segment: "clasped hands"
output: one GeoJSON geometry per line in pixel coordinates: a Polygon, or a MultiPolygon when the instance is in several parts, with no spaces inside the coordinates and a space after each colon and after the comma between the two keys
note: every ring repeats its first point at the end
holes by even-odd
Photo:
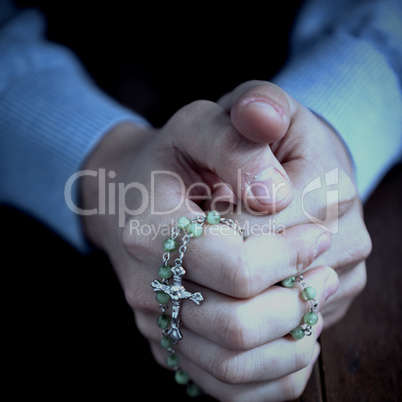
{"type": "MultiPolygon", "coordinates": [[[[345,314],[352,301],[363,290],[366,280],[365,260],[371,249],[371,242],[363,221],[361,201],[356,194],[351,161],[342,141],[329,125],[272,83],[250,80],[215,102],[197,101],[182,108],[160,129],[123,124],[115,128],[104,137],[87,160],[86,169],[105,169],[116,173],[115,181],[128,185],[133,182],[141,183],[141,189],[152,190],[152,201],[143,209],[144,194],[136,186],[125,192],[125,211],[142,211],[133,217],[129,212],[122,226],[116,214],[85,216],[84,225],[89,239],[108,254],[129,304],[133,309],[138,330],[149,340],[154,358],[165,367],[166,352],[159,344],[161,332],[156,324],[159,308],[150,284],[155,279],[162,260],[162,242],[170,233],[162,231],[155,238],[132,228],[130,223],[134,217],[140,226],[168,227],[181,216],[191,217],[213,207],[220,208],[223,215],[255,231],[244,240],[233,232],[217,233],[211,228],[189,245],[183,264],[187,272],[184,283],[187,290],[201,292],[205,300],[201,308],[187,302],[182,305],[182,340],[176,347],[183,369],[209,394],[219,400],[238,401],[273,401],[294,399],[303,392],[320,350],[317,340],[323,328],[338,322],[345,314]],[[320,319],[311,336],[297,342],[287,334],[299,324],[307,308],[298,288],[287,289],[276,285],[281,280],[301,272],[308,284],[316,288],[320,319]],[[271,231],[258,233],[258,228],[266,227],[269,222],[271,231]],[[171,172],[156,176],[152,172],[171,172]],[[326,173],[332,175],[328,186],[326,173]]],[[[93,178],[85,177],[81,185],[84,208],[92,209],[98,200],[99,187],[93,178]]]]}

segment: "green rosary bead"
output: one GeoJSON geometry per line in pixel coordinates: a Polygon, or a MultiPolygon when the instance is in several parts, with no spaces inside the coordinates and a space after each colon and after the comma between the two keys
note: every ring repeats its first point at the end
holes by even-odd
{"type": "Polygon", "coordinates": [[[191,223],[190,220],[186,217],[180,217],[177,223],[178,228],[182,230],[186,230],[190,224],[191,223]]]}
{"type": "Polygon", "coordinates": [[[156,296],[156,300],[161,304],[165,304],[169,302],[171,298],[170,297],[167,293],[162,292],[158,292],[156,296]]]}
{"type": "Polygon", "coordinates": [[[167,265],[168,266],[161,266],[159,269],[159,273],[158,271],[159,276],[163,279],[168,279],[172,276],[171,267],[167,265]]]}
{"type": "Polygon", "coordinates": [[[306,300],[313,300],[316,296],[316,291],[314,287],[309,286],[304,289],[303,289],[302,293],[302,297],[306,300]]]}
{"type": "Polygon", "coordinates": [[[293,287],[295,283],[295,278],[296,280],[295,276],[291,276],[293,277],[290,277],[286,279],[282,280],[281,284],[283,284],[281,285],[287,288],[291,288],[293,287]]]}
{"type": "Polygon", "coordinates": [[[218,224],[220,221],[221,216],[220,215],[217,211],[213,210],[213,211],[208,212],[207,217],[207,222],[210,224],[218,224]]]}
{"type": "Polygon", "coordinates": [[[163,348],[165,349],[169,349],[173,347],[173,344],[170,338],[166,336],[163,336],[161,339],[160,343],[163,348]]]}
{"type": "Polygon", "coordinates": [[[190,397],[196,397],[200,395],[201,394],[201,390],[196,384],[192,384],[187,387],[187,395],[190,397]]]}
{"type": "Polygon", "coordinates": [[[316,324],[318,321],[318,315],[314,312],[313,311],[306,313],[304,316],[304,322],[308,325],[312,326],[316,324]]]}
{"type": "Polygon", "coordinates": [[[214,210],[204,214],[198,215],[192,219],[183,216],[178,219],[175,227],[172,228],[170,237],[165,239],[162,244],[165,254],[163,254],[163,265],[158,268],[159,279],[152,281],[151,285],[156,295],[156,299],[160,305],[162,311],[156,320],[158,327],[162,329],[162,335],[160,341],[161,347],[167,350],[166,365],[175,371],[175,381],[179,384],[186,385],[186,390],[189,397],[195,397],[204,393],[198,386],[192,382],[187,372],[181,369],[180,364],[180,359],[175,350],[175,345],[182,337],[179,330],[179,317],[180,304],[174,303],[173,309],[176,315],[176,328],[172,317],[164,314],[168,307],[167,303],[172,300],[180,300],[189,296],[198,306],[204,299],[201,293],[197,292],[192,295],[183,288],[181,278],[185,272],[181,266],[186,247],[191,238],[200,237],[203,233],[203,229],[204,225],[222,223],[234,229],[244,237],[244,229],[240,228],[232,219],[222,219],[220,213],[214,210]],[[177,250],[180,250],[180,256],[175,259],[175,268],[167,265],[171,257],[170,253],[177,250]],[[184,236],[181,238],[177,238],[180,234],[184,236]],[[170,282],[173,275],[173,283],[170,282]],[[169,326],[171,328],[168,333],[169,326]]]}
{"type": "Polygon", "coordinates": [[[197,222],[192,222],[188,227],[187,229],[190,235],[191,234],[192,234],[194,238],[199,237],[202,233],[202,229],[203,229],[202,225],[197,222]]]}
{"type": "Polygon", "coordinates": [[[290,332],[290,333],[293,338],[297,340],[298,340],[302,339],[305,335],[304,330],[302,327],[298,327],[294,329],[290,332]]]}
{"type": "Polygon", "coordinates": [[[178,355],[174,354],[171,354],[167,356],[166,361],[167,365],[171,368],[174,368],[179,366],[180,359],[179,359],[178,355]]]}
{"type": "Polygon", "coordinates": [[[182,385],[187,384],[189,380],[189,376],[187,372],[182,370],[177,370],[175,373],[175,380],[178,384],[182,385]]]}
{"type": "Polygon", "coordinates": [[[164,314],[162,315],[160,315],[157,319],[157,324],[159,328],[164,329],[170,326],[171,320],[172,319],[168,316],[164,314]]]}
{"type": "Polygon", "coordinates": [[[165,239],[163,243],[163,249],[167,252],[172,252],[176,250],[177,248],[177,243],[175,240],[168,238],[169,239],[165,239]]]}

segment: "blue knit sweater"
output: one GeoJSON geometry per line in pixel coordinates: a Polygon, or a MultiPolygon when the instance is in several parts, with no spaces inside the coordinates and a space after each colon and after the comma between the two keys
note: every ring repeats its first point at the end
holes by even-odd
{"type": "MultiPolygon", "coordinates": [[[[118,123],[148,124],[142,117],[125,108],[100,91],[86,74],[76,57],[66,48],[44,40],[44,19],[36,10],[28,10],[15,14],[8,1],[0,1],[0,202],[16,206],[39,219],[80,250],[87,250],[79,218],[66,204],[64,191],[67,180],[81,168],[85,159],[102,136],[118,123]]],[[[355,164],[358,189],[365,200],[387,171],[402,156],[402,102],[401,91],[402,69],[402,3],[397,1],[340,0],[334,1],[312,0],[305,2],[293,31],[291,56],[287,64],[273,80],[300,102],[325,119],[338,131],[349,148],[355,164]]],[[[75,188],[73,198],[77,204],[78,192],[75,188]]]]}

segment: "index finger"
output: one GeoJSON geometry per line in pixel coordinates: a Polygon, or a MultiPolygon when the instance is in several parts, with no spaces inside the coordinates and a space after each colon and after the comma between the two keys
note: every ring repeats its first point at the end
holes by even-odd
{"type": "Polygon", "coordinates": [[[330,247],[332,240],[331,235],[323,229],[313,224],[304,224],[288,228],[283,234],[265,234],[250,236],[245,240],[233,230],[224,226],[207,226],[204,231],[204,235],[199,237],[188,246],[184,263],[187,273],[187,279],[229,296],[240,298],[247,298],[252,297],[276,283],[290,276],[296,275],[312,264],[315,259],[330,247]]]}

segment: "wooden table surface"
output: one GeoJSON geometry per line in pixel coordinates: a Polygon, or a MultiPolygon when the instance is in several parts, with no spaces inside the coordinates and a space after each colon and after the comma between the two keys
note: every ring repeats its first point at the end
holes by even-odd
{"type": "Polygon", "coordinates": [[[308,385],[300,401],[351,402],[355,401],[380,402],[402,401],[402,243],[400,233],[402,226],[402,167],[398,166],[390,172],[366,203],[364,208],[366,224],[373,242],[373,250],[367,261],[368,281],[365,289],[352,305],[346,317],[331,329],[323,332],[320,338],[322,349],[321,355],[308,385]]]}
{"type": "MultiPolygon", "coordinates": [[[[1,363],[6,372],[2,376],[2,401],[29,400],[37,397],[42,401],[75,400],[140,401],[149,399],[140,395],[144,390],[155,397],[170,397],[177,388],[173,385],[171,373],[159,368],[152,360],[147,344],[136,330],[131,313],[108,261],[102,253],[96,253],[90,256],[82,256],[47,229],[31,218],[9,208],[2,207],[2,323],[2,352],[1,363]]],[[[402,243],[399,235],[402,224],[402,169],[399,165],[384,180],[365,206],[366,223],[373,239],[373,251],[368,261],[368,283],[366,288],[353,304],[347,316],[338,324],[321,335],[322,352],[306,390],[299,400],[305,402],[402,401],[402,325],[402,243]]],[[[176,401],[186,400],[181,387],[176,401]]]]}

